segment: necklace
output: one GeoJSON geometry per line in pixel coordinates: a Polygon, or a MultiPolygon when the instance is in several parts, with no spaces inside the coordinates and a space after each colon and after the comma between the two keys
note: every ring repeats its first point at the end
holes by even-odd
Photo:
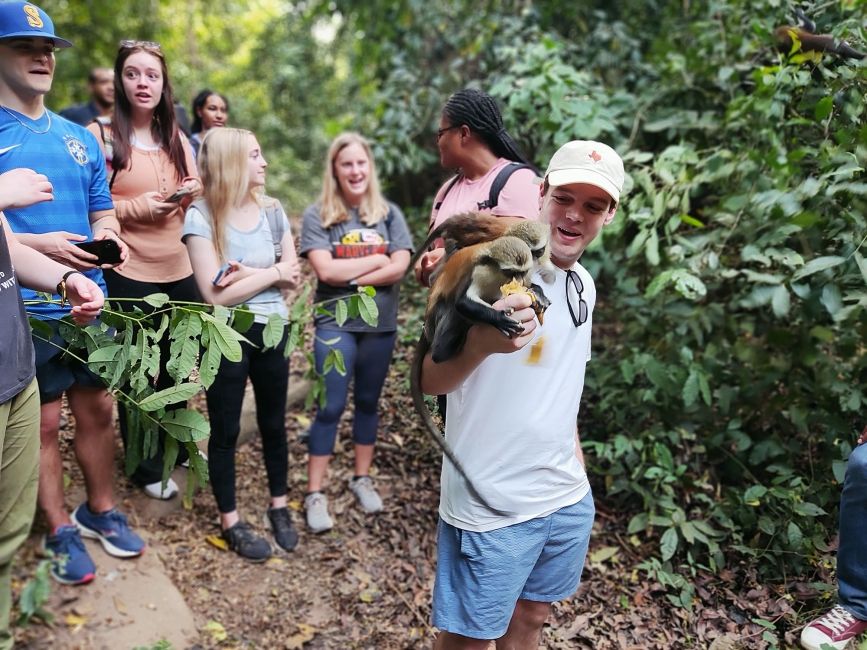
{"type": "Polygon", "coordinates": [[[0,108],[17,121],[21,125],[33,133],[39,135],[47,133],[51,128],[51,115],[49,111],[44,111],[47,116],[47,125],[44,130],[37,130],[19,118],[15,113],[4,106],[0,104],[0,108]]]}

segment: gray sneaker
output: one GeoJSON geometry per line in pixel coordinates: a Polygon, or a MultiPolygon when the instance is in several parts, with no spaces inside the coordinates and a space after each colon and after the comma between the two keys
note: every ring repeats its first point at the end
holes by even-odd
{"type": "Polygon", "coordinates": [[[319,533],[327,531],[333,528],[333,521],[328,512],[328,501],[326,496],[320,492],[314,492],[306,496],[304,502],[306,514],[306,521],[308,526],[313,533],[319,533]]]}
{"type": "Polygon", "coordinates": [[[368,476],[359,477],[351,479],[349,483],[350,490],[353,492],[361,507],[366,513],[377,513],[383,509],[383,503],[380,496],[374,487],[372,479],[368,476]]]}

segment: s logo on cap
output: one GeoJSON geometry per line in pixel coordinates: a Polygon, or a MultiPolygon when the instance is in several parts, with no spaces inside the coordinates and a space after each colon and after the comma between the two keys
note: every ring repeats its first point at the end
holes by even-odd
{"type": "Polygon", "coordinates": [[[27,21],[30,26],[34,28],[42,28],[44,24],[39,14],[38,10],[35,6],[31,5],[26,5],[22,8],[27,17],[27,21]]]}

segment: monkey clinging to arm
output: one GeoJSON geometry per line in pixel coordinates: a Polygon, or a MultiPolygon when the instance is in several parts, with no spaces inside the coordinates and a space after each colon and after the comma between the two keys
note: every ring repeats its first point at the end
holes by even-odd
{"type": "Polygon", "coordinates": [[[467,483],[470,490],[482,504],[498,514],[507,514],[491,506],[479,492],[432,419],[425,403],[421,388],[422,370],[425,357],[430,352],[433,363],[444,362],[456,356],[462,350],[471,325],[478,323],[491,325],[509,338],[521,335],[524,327],[506,312],[491,307],[502,296],[501,287],[515,281],[529,288],[534,267],[532,251],[523,240],[512,236],[502,236],[492,241],[466,247],[455,252],[446,260],[438,275],[430,293],[425,318],[424,330],[417,343],[411,378],[411,390],[415,406],[431,438],[467,483]]]}

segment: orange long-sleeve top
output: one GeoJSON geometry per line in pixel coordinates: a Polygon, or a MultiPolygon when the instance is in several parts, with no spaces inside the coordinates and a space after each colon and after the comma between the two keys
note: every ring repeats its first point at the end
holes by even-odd
{"type": "MultiPolygon", "coordinates": [[[[186,248],[181,239],[186,200],[165,217],[156,218],[151,214],[143,194],[155,191],[166,197],[172,194],[181,184],[183,179],[171,162],[167,152],[163,149],[149,150],[133,145],[131,149],[131,166],[118,171],[111,188],[116,214],[121,226],[120,236],[129,248],[129,260],[119,274],[130,279],[145,282],[171,282],[190,276],[192,271],[186,248]]],[[[197,170],[190,145],[185,136],[181,134],[189,177],[198,177],[197,170]]],[[[87,128],[92,132],[105,152],[98,124],[90,124],[87,128]]],[[[107,177],[111,178],[112,172],[108,170],[107,177]]]]}

